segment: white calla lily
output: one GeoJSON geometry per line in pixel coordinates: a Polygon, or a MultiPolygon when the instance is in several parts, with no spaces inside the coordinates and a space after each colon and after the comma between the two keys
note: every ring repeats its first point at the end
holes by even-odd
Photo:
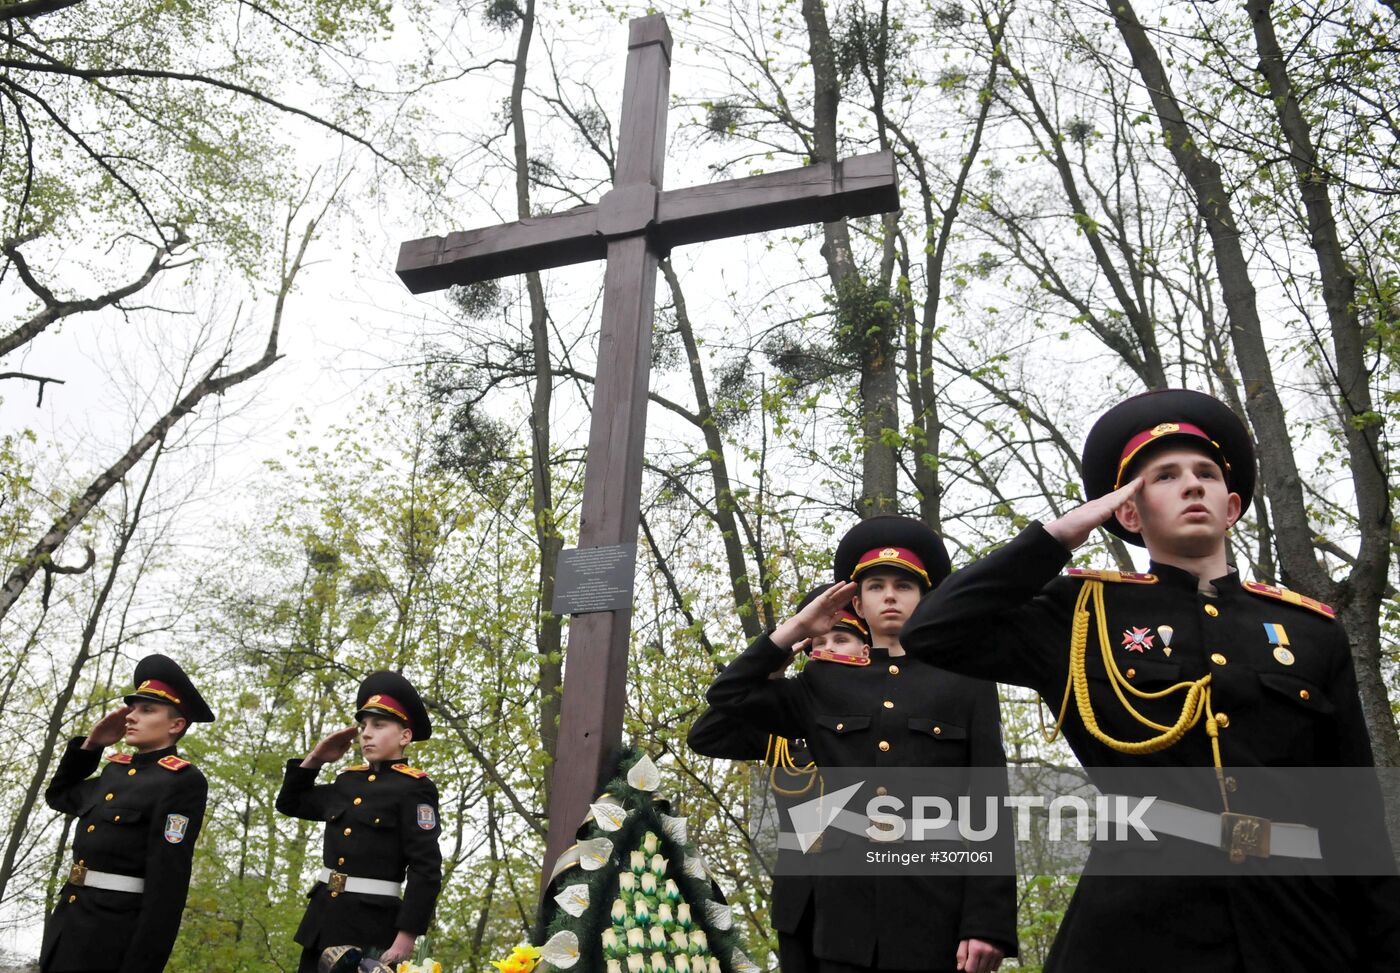
{"type": "Polygon", "coordinates": [[[601,801],[590,805],[591,814],[599,828],[606,832],[612,832],[618,830],[625,821],[627,814],[626,809],[619,805],[601,801]]]}
{"type": "Polygon", "coordinates": [[[688,839],[688,832],[687,819],[683,817],[675,817],[663,814],[661,817],[664,833],[674,841],[684,845],[688,839]]]}
{"type": "Polygon", "coordinates": [[[590,899],[588,886],[584,884],[574,884],[567,887],[555,896],[555,900],[564,911],[575,918],[581,916],[588,906],[590,899]]]}
{"type": "Polygon", "coordinates": [[[594,871],[606,865],[612,856],[614,848],[613,844],[608,838],[598,838],[587,841],[579,842],[578,847],[580,853],[579,861],[582,868],[587,871],[594,871]]]}
{"type": "Polygon", "coordinates": [[[740,949],[736,948],[730,953],[730,965],[735,973],[760,973],[758,968],[740,949]]]}
{"type": "Polygon", "coordinates": [[[715,928],[722,931],[731,929],[733,925],[733,914],[731,906],[711,900],[704,903],[706,917],[715,928]]]}
{"type": "Polygon", "coordinates": [[[573,931],[564,930],[551,937],[540,949],[540,959],[559,969],[567,969],[576,965],[580,957],[579,939],[573,931]]]}
{"type": "Polygon", "coordinates": [[[660,783],[660,773],[648,755],[644,755],[629,769],[626,780],[628,784],[635,789],[648,792],[655,791],[660,783]]]}

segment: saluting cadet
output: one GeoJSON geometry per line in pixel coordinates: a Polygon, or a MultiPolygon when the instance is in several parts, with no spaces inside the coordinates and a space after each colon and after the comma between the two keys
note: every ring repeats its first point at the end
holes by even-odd
{"type": "MultiPolygon", "coordinates": [[[[775,797],[780,829],[779,854],[800,849],[795,835],[785,830],[789,821],[786,812],[790,806],[818,796],[819,771],[803,739],[792,740],[771,734],[718,709],[710,708],[693,724],[686,739],[690,748],[701,755],[725,759],[762,761],[769,769],[769,785],[775,797]]],[[[815,881],[812,875],[787,872],[781,868],[772,875],[770,919],[778,934],[779,962],[782,973],[816,973],[818,968],[812,943],[815,881]]],[[[869,650],[865,625],[848,605],[839,615],[830,632],[814,637],[805,651],[813,658],[869,665],[869,650]]],[[[831,587],[830,581],[809,591],[799,605],[799,611],[831,587]]],[[[769,677],[781,679],[788,660],[769,677]]]]}
{"type": "Polygon", "coordinates": [[[42,973],[74,973],[78,971],[119,971],[123,973],[155,973],[164,969],[177,935],[189,885],[192,855],[206,806],[207,782],[200,771],[177,753],[177,744],[192,722],[212,722],[215,718],[179,665],[163,655],[148,655],[136,665],[133,692],[124,697],[125,705],[98,721],[86,738],[71,739],[45,795],[50,808],[77,816],[71,869],[44,931],[40,962],[42,973]],[[122,740],[136,752],[112,753],[98,776],[90,779],[106,748],[122,740]]]}
{"type": "MultiPolygon", "coordinates": [[[[1088,435],[1082,465],[1088,502],[1048,525],[1032,524],[1005,547],[957,572],[923,601],[902,633],[910,654],[959,672],[1034,688],[1058,712],[1061,731],[1092,778],[1111,780],[1120,768],[1206,768],[1192,797],[1157,802],[1147,820],[1158,840],[1120,847],[1096,842],[1045,967],[1070,973],[1089,969],[1208,973],[1282,973],[1324,970],[1400,970],[1400,906],[1394,878],[1280,873],[1282,856],[1305,861],[1353,839],[1275,814],[1248,768],[1370,766],[1372,758],[1346,635],[1329,607],[1300,594],[1241,579],[1227,563],[1225,535],[1251,501],[1255,480],[1254,449],[1242,422],[1223,404],[1201,392],[1166,390],[1135,396],[1104,413],[1088,435]],[[1148,573],[1064,569],[1072,553],[1100,525],[1150,553],[1148,573]],[[1167,874],[1182,860],[1201,864],[1194,874],[1167,874]],[[1140,870],[1141,875],[1106,874],[1124,863],[1140,870]]],[[[1377,804],[1356,803],[1351,830],[1378,836],[1377,860],[1390,861],[1377,804]]],[[[1154,777],[1171,789],[1187,774],[1154,777]]]]}
{"type": "MultiPolygon", "coordinates": [[[[716,678],[707,695],[712,706],[768,732],[805,739],[819,768],[1000,768],[1005,776],[998,703],[994,685],[947,673],[904,655],[898,633],[923,594],[948,575],[949,561],[940,539],[922,522],[902,517],[875,517],[856,525],[839,543],[834,564],[838,582],[770,634],[759,637],[716,678]],[[868,628],[872,646],[866,659],[813,658],[800,674],[790,679],[769,679],[805,640],[829,632],[851,598],[868,628]]],[[[812,942],[821,973],[849,973],[861,970],[990,971],[1016,950],[1016,896],[1013,876],[817,874],[812,942]]],[[[838,852],[850,836],[827,828],[816,854],[838,852]]]]}
{"type": "Polygon", "coordinates": [[[417,690],[399,673],[381,670],[366,677],[356,693],[356,725],[327,736],[302,760],[289,759],[276,804],[278,811],[289,816],[326,822],[322,865],[294,940],[304,948],[298,973],[315,973],[320,956],[327,948],[350,945],[383,953],[379,958],[388,966],[410,958],[417,938],[429,929],[442,881],[437,789],[427,773],[406,763],[403,753],[410,742],[428,740],[433,727],[417,690]],[[346,768],[328,785],[314,783],[322,765],[339,760],[357,739],[365,762],[346,768]]]}

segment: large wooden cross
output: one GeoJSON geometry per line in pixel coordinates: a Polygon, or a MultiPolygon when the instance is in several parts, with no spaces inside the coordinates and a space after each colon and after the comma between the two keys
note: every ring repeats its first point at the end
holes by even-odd
{"type": "MultiPolygon", "coordinates": [[[[659,260],[677,245],[895,210],[899,204],[893,155],[883,152],[792,170],[667,191],[662,191],[672,39],[662,15],[631,19],[614,187],[597,203],[538,218],[402,243],[395,271],[413,294],[595,259],[606,259],[597,375],[585,472],[579,548],[635,543],[638,530],[654,307],[655,276],[659,260]]],[[[569,846],[595,795],[606,760],[621,741],[631,609],[575,615],[570,625],[559,733],[548,811],[549,830],[544,868],[545,884],[560,853],[569,846]]]]}

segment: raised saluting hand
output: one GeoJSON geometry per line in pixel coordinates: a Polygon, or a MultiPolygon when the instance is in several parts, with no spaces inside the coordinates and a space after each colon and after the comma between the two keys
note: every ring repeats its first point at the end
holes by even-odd
{"type": "Polygon", "coordinates": [[[1074,550],[1085,542],[1094,529],[1107,522],[1122,503],[1135,497],[1142,487],[1143,481],[1140,475],[1116,490],[1081,505],[1045,526],[1045,530],[1069,550],[1074,550]]]}
{"type": "Polygon", "coordinates": [[[329,735],[320,741],[302,762],[301,767],[315,769],[327,763],[332,763],[341,759],[353,744],[360,729],[353,725],[329,735]]]}

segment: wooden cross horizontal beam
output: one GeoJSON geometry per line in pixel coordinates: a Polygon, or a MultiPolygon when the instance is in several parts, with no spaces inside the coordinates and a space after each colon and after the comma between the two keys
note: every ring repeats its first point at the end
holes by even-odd
{"type": "Polygon", "coordinates": [[[894,155],[886,151],[784,171],[661,192],[647,185],[622,186],[605,194],[600,202],[533,219],[403,242],[395,271],[411,292],[416,294],[474,282],[605,258],[608,241],[645,232],[652,250],[663,255],[678,245],[890,211],[899,207],[894,155]]]}

